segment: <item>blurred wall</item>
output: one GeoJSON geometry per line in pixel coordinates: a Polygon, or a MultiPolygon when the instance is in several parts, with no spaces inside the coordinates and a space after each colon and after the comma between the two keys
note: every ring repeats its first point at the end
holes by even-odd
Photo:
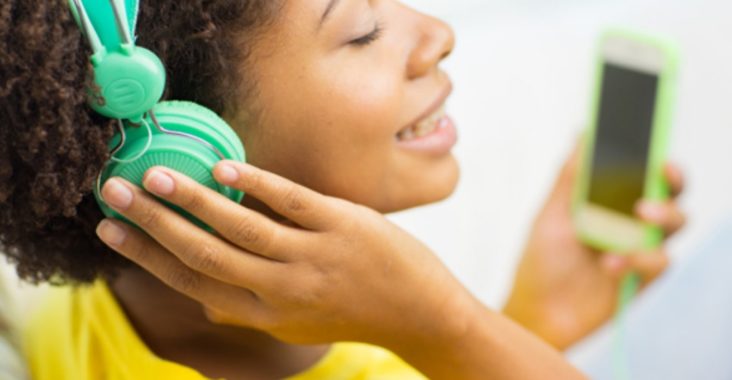
{"type": "Polygon", "coordinates": [[[674,255],[690,254],[706,232],[732,211],[732,170],[728,167],[732,160],[732,45],[732,2],[717,0],[502,0],[407,0],[410,5],[448,21],[455,28],[458,43],[454,54],[444,65],[454,80],[456,89],[449,106],[450,112],[457,121],[461,137],[456,153],[463,167],[463,178],[457,192],[448,202],[395,215],[393,219],[428,243],[464,282],[485,301],[494,306],[500,306],[509,288],[514,268],[531,221],[551,185],[560,166],[588,118],[595,44],[599,33],[607,26],[623,26],[669,37],[680,45],[682,61],[671,157],[687,171],[688,187],[682,202],[690,214],[690,224],[682,234],[672,241],[670,248],[674,255]]]}

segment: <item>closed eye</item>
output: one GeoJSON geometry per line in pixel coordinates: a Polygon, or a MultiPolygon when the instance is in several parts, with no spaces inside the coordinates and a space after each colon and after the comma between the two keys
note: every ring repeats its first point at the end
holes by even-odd
{"type": "Polygon", "coordinates": [[[377,23],[373,31],[366,35],[353,40],[349,42],[349,45],[360,47],[366,46],[372,43],[378,39],[382,35],[383,29],[382,25],[379,23],[377,23]]]}

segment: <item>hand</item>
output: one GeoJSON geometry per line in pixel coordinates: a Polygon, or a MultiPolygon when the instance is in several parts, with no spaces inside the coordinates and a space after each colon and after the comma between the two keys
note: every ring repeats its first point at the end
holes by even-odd
{"type": "Polygon", "coordinates": [[[222,184],[241,190],[263,202],[292,223],[280,223],[235,203],[170,169],[153,167],[145,176],[144,185],[148,191],[184,209],[214,229],[218,234],[208,233],[159,203],[154,197],[123,179],[115,178],[105,184],[102,194],[107,202],[146,233],[114,220],[106,220],[99,227],[99,235],[114,249],[154,274],[167,284],[201,303],[212,321],[261,329],[284,341],[295,343],[319,343],[339,341],[361,341],[382,344],[387,340],[428,331],[449,334],[452,326],[460,323],[459,314],[447,316],[447,309],[459,310],[461,295],[468,294],[429,249],[374,211],[342,200],[324,196],[275,175],[242,163],[226,162],[215,167],[214,176],[222,184]]]}
{"type": "Polygon", "coordinates": [[[241,190],[263,202],[289,221],[280,223],[239,205],[169,169],[155,167],[145,175],[144,188],[161,198],[184,209],[214,229],[218,234],[208,233],[162,205],[141,189],[119,178],[110,179],[101,192],[108,204],[142,229],[138,230],[116,220],[105,220],[98,226],[98,234],[110,247],[142,266],[170,286],[200,302],[213,322],[256,328],[287,342],[298,343],[327,343],[339,341],[358,341],[380,345],[391,350],[429,377],[436,379],[542,379],[547,378],[578,379],[583,377],[554,350],[499,314],[488,310],[466,291],[425,246],[370,209],[319,194],[272,174],[242,163],[224,162],[215,167],[214,176],[220,183],[241,190]]]}
{"type": "MultiPolygon", "coordinates": [[[[576,151],[565,165],[553,190],[533,226],[516,278],[513,291],[503,312],[559,349],[564,349],[589,334],[610,319],[615,312],[620,281],[625,274],[635,272],[640,275],[644,284],[650,283],[664,271],[668,264],[668,258],[663,247],[654,252],[622,252],[602,253],[585,246],[576,235],[571,212],[572,193],[578,165],[578,155],[576,151]]],[[[665,203],[639,202],[636,212],[639,219],[661,226],[669,237],[685,225],[685,216],[679,209],[676,200],[683,188],[683,180],[679,170],[674,165],[666,165],[665,175],[672,188],[672,199],[665,203]]]]}

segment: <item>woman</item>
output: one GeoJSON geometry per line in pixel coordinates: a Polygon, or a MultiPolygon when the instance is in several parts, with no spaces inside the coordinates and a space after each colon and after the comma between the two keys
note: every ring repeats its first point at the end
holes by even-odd
{"type": "MultiPolygon", "coordinates": [[[[169,72],[168,98],[201,102],[226,118],[246,144],[249,165],[223,161],[214,171],[217,180],[247,192],[243,207],[227,202],[165,167],[149,171],[144,182],[147,191],[183,207],[213,227],[220,235],[206,234],[160,205],[151,195],[119,178],[108,181],[103,188],[104,200],[147,233],[101,216],[90,192],[106,158],[114,124],[92,113],[86,106],[90,54],[63,0],[34,3],[12,0],[2,6],[2,95],[6,97],[0,139],[0,217],[3,247],[25,279],[75,285],[55,290],[28,325],[25,344],[34,378],[285,378],[419,378],[420,374],[387,351],[371,346],[331,342],[356,341],[385,346],[430,378],[580,378],[553,349],[502,316],[485,308],[460,285],[426,247],[385,220],[381,214],[439,201],[452,193],[459,175],[451,150],[455,142],[454,127],[442,108],[452,86],[438,65],[453,49],[453,32],[444,24],[393,1],[264,0],[164,1],[142,3],[136,42],[160,54],[169,72]]],[[[571,269],[581,269],[579,288],[598,284],[600,293],[564,292],[566,284],[536,265],[536,258],[556,253],[546,246],[545,232],[539,227],[529,245],[524,273],[542,272],[518,286],[511,311],[525,324],[559,345],[585,334],[608,316],[618,273],[635,267],[651,278],[663,267],[663,255],[636,257],[602,272],[596,254],[583,248],[572,249],[571,269]],[[570,335],[551,311],[547,323],[535,323],[554,296],[564,302],[566,314],[579,319],[570,335]],[[587,295],[600,299],[590,313],[576,312],[587,295]],[[547,293],[531,291],[537,285],[547,293]]],[[[680,224],[674,203],[654,206],[665,215],[645,215],[674,231],[680,224]]],[[[573,169],[569,164],[548,209],[563,207],[573,169]]],[[[543,221],[568,231],[569,219],[543,221]]],[[[582,247],[565,233],[559,243],[582,247]]]]}

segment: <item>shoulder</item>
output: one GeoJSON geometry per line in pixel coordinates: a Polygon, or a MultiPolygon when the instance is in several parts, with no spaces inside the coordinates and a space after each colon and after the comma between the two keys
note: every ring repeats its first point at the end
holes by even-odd
{"type": "Polygon", "coordinates": [[[306,380],[327,378],[375,380],[375,379],[384,380],[395,379],[406,380],[427,379],[393,353],[380,347],[357,343],[338,343],[333,345],[329,353],[315,366],[303,374],[291,378],[288,380],[306,380]]]}
{"type": "Polygon", "coordinates": [[[79,378],[78,374],[82,373],[82,366],[79,355],[90,337],[90,327],[87,319],[82,317],[86,298],[72,286],[55,287],[43,285],[20,290],[23,300],[19,305],[19,311],[23,318],[18,327],[21,332],[21,340],[23,352],[30,372],[35,380],[79,378]]]}

